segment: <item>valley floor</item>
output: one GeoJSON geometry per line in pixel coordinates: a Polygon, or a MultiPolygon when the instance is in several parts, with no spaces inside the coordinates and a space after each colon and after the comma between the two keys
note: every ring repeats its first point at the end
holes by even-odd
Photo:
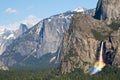
{"type": "Polygon", "coordinates": [[[65,74],[64,75],[59,73],[56,69],[47,69],[41,70],[43,69],[30,70],[32,69],[28,70],[20,70],[4,71],[0,71],[0,80],[120,80],[120,69],[116,69],[118,68],[107,66],[109,67],[107,67],[101,72],[95,75],[90,76],[89,74],[84,74],[82,70],[78,69],[77,69],[73,72],[65,74]]]}

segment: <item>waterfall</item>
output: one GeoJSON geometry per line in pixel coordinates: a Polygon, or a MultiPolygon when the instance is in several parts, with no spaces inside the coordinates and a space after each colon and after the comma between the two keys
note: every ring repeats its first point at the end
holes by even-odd
{"type": "Polygon", "coordinates": [[[92,75],[97,73],[101,71],[102,71],[102,70],[105,66],[107,64],[104,63],[103,56],[103,45],[104,47],[103,43],[105,42],[102,41],[101,45],[99,58],[95,63],[93,67],[89,70],[89,74],[92,75]]]}

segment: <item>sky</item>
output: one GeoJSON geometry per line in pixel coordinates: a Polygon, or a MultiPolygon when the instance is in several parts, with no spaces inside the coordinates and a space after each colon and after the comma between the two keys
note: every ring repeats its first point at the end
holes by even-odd
{"type": "Polygon", "coordinates": [[[34,22],[40,21],[40,20],[51,16],[57,14],[65,12],[69,10],[74,10],[75,8],[82,7],[89,9],[95,8],[98,0],[0,0],[0,28],[1,26],[3,27],[14,24],[16,23],[17,24],[21,22],[21,23],[25,21],[28,22],[26,21],[30,22],[29,20],[33,21],[34,22]]]}

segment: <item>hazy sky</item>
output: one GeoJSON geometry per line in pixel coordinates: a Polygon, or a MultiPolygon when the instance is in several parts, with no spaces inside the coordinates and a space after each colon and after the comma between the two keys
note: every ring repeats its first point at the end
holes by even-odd
{"type": "Polygon", "coordinates": [[[74,10],[75,8],[82,7],[89,8],[87,9],[95,8],[98,0],[0,0],[0,26],[3,25],[5,25],[13,23],[24,20],[25,18],[30,17],[40,19],[42,19],[50,16],[53,15],[64,12],[70,10],[74,10]]]}

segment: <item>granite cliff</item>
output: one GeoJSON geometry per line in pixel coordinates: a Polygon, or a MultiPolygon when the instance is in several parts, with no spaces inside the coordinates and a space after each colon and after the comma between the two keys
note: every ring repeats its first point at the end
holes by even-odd
{"type": "Polygon", "coordinates": [[[119,8],[119,5],[117,4],[120,4],[119,0],[99,0],[98,3],[96,10],[96,15],[95,13],[94,19],[92,16],[88,15],[79,14],[75,14],[72,19],[69,29],[64,35],[63,40],[63,46],[61,52],[60,60],[61,64],[60,67],[60,71],[63,73],[74,71],[74,69],[78,68],[82,69],[85,73],[88,72],[89,69],[99,57],[100,45],[101,41],[104,41],[104,55],[103,53],[104,62],[108,65],[117,66],[115,67],[120,67],[120,36],[120,21],[116,21],[118,16],[119,19],[120,17],[120,16],[118,13],[120,12],[118,8],[119,8]],[[110,22],[110,25],[106,24],[106,21],[110,22]],[[115,8],[114,10],[112,9],[115,8]],[[106,9],[108,10],[105,10],[106,9]],[[104,21],[101,21],[102,20],[104,21]]]}
{"type": "Polygon", "coordinates": [[[93,15],[94,11],[95,10],[88,10],[80,8],[78,8],[73,11],[68,11],[64,13],[58,14],[42,20],[31,28],[27,30],[27,29],[26,25],[22,24],[21,25],[20,29],[17,34],[19,34],[18,38],[15,39],[11,45],[7,46],[6,50],[4,52],[0,57],[1,61],[2,61],[8,66],[12,66],[16,65],[23,66],[36,66],[44,64],[46,65],[52,62],[59,62],[59,54],[61,49],[61,45],[63,37],[63,33],[69,29],[69,27],[73,14],[79,13],[84,14],[88,14],[93,15]],[[43,57],[45,58],[43,59],[42,59],[43,57]],[[20,33],[23,32],[22,34],[20,33]],[[46,59],[45,57],[46,56],[46,59]]]}
{"type": "Polygon", "coordinates": [[[96,12],[94,17],[97,19],[102,20],[107,22],[107,24],[113,23],[112,22],[117,20],[118,22],[120,19],[120,0],[99,0],[96,8],[96,12]]]}

